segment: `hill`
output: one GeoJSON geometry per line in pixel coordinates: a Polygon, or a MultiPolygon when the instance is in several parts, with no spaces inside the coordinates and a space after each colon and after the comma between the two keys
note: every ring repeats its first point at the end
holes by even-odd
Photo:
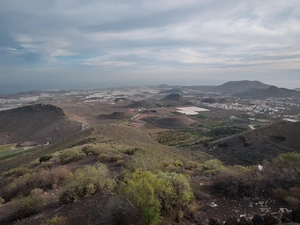
{"type": "Polygon", "coordinates": [[[181,101],[182,100],[182,96],[179,94],[170,94],[166,96],[162,99],[160,100],[163,101],[181,101]]]}
{"type": "Polygon", "coordinates": [[[192,125],[196,123],[197,122],[184,116],[174,117],[161,117],[163,118],[156,116],[149,116],[144,118],[143,119],[143,120],[149,123],[161,128],[174,129],[183,129],[191,127],[192,125]]]}
{"type": "Polygon", "coordinates": [[[253,81],[243,80],[241,81],[230,81],[223,84],[214,88],[213,87],[213,91],[222,93],[223,94],[229,94],[229,95],[237,93],[244,92],[251,89],[266,89],[271,86],[258,81],[253,81]]]}
{"type": "Polygon", "coordinates": [[[280,98],[281,98],[300,97],[300,92],[295,90],[292,90],[284,88],[280,88],[273,86],[268,87],[270,88],[264,89],[260,89],[254,88],[250,89],[247,91],[240,93],[235,94],[235,96],[243,98],[259,99],[263,99],[271,97],[280,98]]]}
{"type": "Polygon", "coordinates": [[[132,112],[126,111],[124,112],[114,112],[110,114],[103,114],[98,116],[99,119],[124,119],[132,117],[134,114],[132,112]]]}
{"type": "Polygon", "coordinates": [[[126,106],[124,107],[127,108],[150,108],[155,107],[155,105],[147,101],[143,100],[141,101],[134,101],[126,106]]]}
{"type": "Polygon", "coordinates": [[[299,145],[300,122],[295,123],[285,122],[281,122],[264,127],[256,130],[243,133],[237,136],[232,137],[225,140],[215,142],[211,145],[211,149],[206,151],[215,157],[228,164],[233,165],[251,165],[261,163],[265,160],[273,158],[278,156],[279,154],[289,152],[300,152],[299,145]]]}
{"type": "Polygon", "coordinates": [[[47,142],[53,143],[71,134],[81,130],[81,124],[70,120],[66,117],[62,109],[58,107],[48,104],[36,104],[8,110],[0,112],[0,144],[15,143],[28,141],[32,141],[40,144],[44,144],[47,142]]]}
{"type": "Polygon", "coordinates": [[[160,91],[158,94],[182,94],[183,92],[179,89],[172,88],[172,89],[160,91]]]}
{"type": "Polygon", "coordinates": [[[197,90],[198,90],[202,92],[217,92],[222,94],[231,95],[237,93],[243,92],[253,88],[260,89],[265,89],[271,86],[266,84],[265,84],[259,81],[255,81],[243,80],[241,81],[230,81],[218,86],[187,86],[185,87],[190,89],[197,90]]]}

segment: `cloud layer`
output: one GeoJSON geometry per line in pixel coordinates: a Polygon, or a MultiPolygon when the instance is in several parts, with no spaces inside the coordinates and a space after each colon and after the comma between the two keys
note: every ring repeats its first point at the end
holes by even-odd
{"type": "Polygon", "coordinates": [[[17,0],[2,0],[0,4],[0,65],[3,78],[15,80],[22,79],[22,70],[31,71],[31,78],[45,76],[71,76],[76,80],[83,72],[92,79],[106,80],[108,75],[112,79],[134,80],[139,73],[139,81],[154,83],[172,78],[176,81],[185,80],[186,83],[205,80],[256,79],[264,81],[284,80],[295,85],[295,75],[300,73],[300,0],[278,1],[268,0],[264,1],[256,0],[248,1],[232,0],[228,1],[218,0],[167,0],[163,1],[153,0],[129,0],[125,1],[117,0],[91,0],[87,1],[79,0],[31,0],[27,1],[17,0]]]}

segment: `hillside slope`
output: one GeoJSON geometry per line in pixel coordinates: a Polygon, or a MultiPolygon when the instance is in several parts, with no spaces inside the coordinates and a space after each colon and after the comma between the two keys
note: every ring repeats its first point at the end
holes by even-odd
{"type": "Polygon", "coordinates": [[[236,94],[236,96],[242,98],[261,99],[269,98],[270,97],[281,98],[300,97],[300,92],[295,90],[291,90],[284,88],[280,88],[273,86],[270,87],[266,89],[256,89],[258,88],[249,89],[248,91],[236,94]]]}
{"type": "Polygon", "coordinates": [[[62,109],[58,107],[48,104],[36,104],[13,109],[0,112],[0,144],[15,143],[27,141],[31,141],[35,142],[39,144],[43,144],[47,142],[53,143],[71,134],[81,130],[81,124],[70,120],[66,117],[62,109]]]}
{"type": "Polygon", "coordinates": [[[300,152],[299,144],[300,122],[295,123],[285,122],[273,124],[257,130],[243,133],[237,136],[232,137],[225,140],[215,142],[207,152],[227,164],[234,165],[251,165],[261,163],[266,159],[270,159],[276,157],[280,154],[288,152],[300,152]]]}
{"type": "Polygon", "coordinates": [[[213,90],[216,92],[219,92],[223,94],[231,94],[243,92],[247,91],[247,90],[255,88],[256,89],[266,89],[270,87],[270,85],[265,84],[259,81],[253,81],[244,80],[240,81],[230,81],[223,84],[214,88],[213,90]]]}

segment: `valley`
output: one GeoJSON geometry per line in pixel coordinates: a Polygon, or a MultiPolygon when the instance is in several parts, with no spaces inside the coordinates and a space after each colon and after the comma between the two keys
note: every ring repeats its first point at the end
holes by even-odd
{"type": "Polygon", "coordinates": [[[35,91],[0,97],[0,224],[13,224],[17,225],[34,224],[165,224],[221,224],[229,219],[252,221],[256,225],[255,218],[259,216],[266,221],[271,218],[281,223],[294,222],[299,223],[300,189],[300,150],[299,145],[300,123],[300,92],[293,90],[284,90],[255,81],[228,82],[219,86],[172,86],[166,85],[125,87],[104,89],[35,91]],[[275,216],[275,212],[280,215],[280,220],[275,216]],[[258,170],[258,165],[262,166],[262,170],[258,170]]]}

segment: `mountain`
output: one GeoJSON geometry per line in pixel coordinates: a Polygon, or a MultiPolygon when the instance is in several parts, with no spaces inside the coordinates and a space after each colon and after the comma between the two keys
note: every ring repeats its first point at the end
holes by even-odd
{"type": "Polygon", "coordinates": [[[218,92],[224,94],[232,95],[233,94],[247,91],[251,89],[266,89],[270,87],[270,85],[265,84],[259,81],[253,81],[244,80],[240,81],[230,81],[223,84],[214,88],[213,89],[214,92],[218,92]]]}
{"type": "Polygon", "coordinates": [[[247,91],[250,89],[256,88],[257,89],[265,89],[271,86],[266,84],[265,84],[259,81],[255,81],[243,80],[241,81],[230,81],[218,86],[186,86],[185,88],[196,90],[203,92],[216,92],[227,95],[231,95],[233,94],[242,92],[247,91]]]}
{"type": "Polygon", "coordinates": [[[0,144],[15,143],[30,141],[40,144],[48,142],[52,143],[61,139],[73,133],[81,130],[81,124],[70,120],[66,116],[61,108],[48,104],[35,104],[21,107],[0,112],[0,144]]]}
{"type": "Polygon", "coordinates": [[[235,96],[243,98],[259,99],[263,99],[271,97],[280,98],[299,97],[300,97],[300,92],[295,90],[292,90],[284,88],[280,88],[273,86],[268,87],[270,88],[264,89],[260,89],[254,88],[250,89],[247,91],[240,93],[235,94],[235,96]]]}

